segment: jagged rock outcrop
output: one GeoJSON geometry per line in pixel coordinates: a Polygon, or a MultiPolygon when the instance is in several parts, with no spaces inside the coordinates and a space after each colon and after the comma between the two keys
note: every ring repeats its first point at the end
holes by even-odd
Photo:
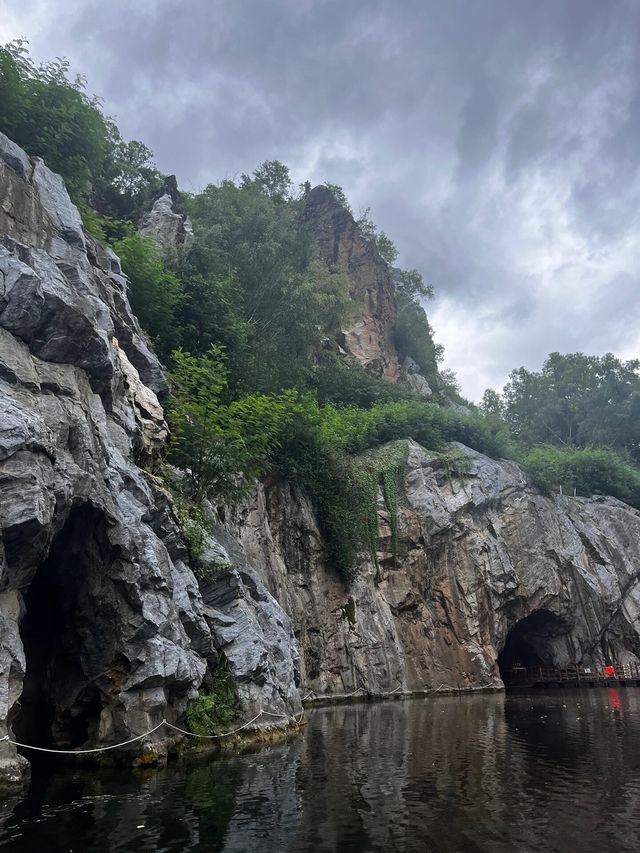
{"type": "Polygon", "coordinates": [[[161,194],[155,201],[150,212],[144,215],[140,222],[139,231],[146,236],[154,238],[164,252],[171,252],[176,250],[187,242],[194,231],[189,217],[174,210],[179,203],[179,193],[175,176],[171,175],[167,178],[161,194]]]}
{"type": "Polygon", "coordinates": [[[248,562],[238,543],[215,518],[213,510],[209,507],[208,518],[213,535],[209,537],[205,552],[198,560],[206,574],[200,585],[205,608],[205,617],[211,628],[217,650],[223,653],[231,673],[235,679],[242,704],[247,716],[253,717],[262,709],[277,714],[271,720],[277,720],[279,715],[298,714],[302,708],[299,690],[299,657],[291,620],[268,590],[260,576],[248,562]]]}
{"type": "MultiPolygon", "coordinates": [[[[208,659],[222,644],[234,651],[226,626],[214,624],[189,565],[187,551],[175,522],[169,498],[157,480],[137,466],[155,458],[168,433],[158,396],[166,388],[162,368],[147,346],[127,301],[127,284],[116,256],[88,236],[60,178],[0,134],[0,513],[0,733],[30,743],[65,748],[118,742],[150,729],[163,719],[178,722],[206,675],[208,659]]],[[[293,678],[281,666],[282,651],[275,642],[267,649],[258,681],[252,683],[256,661],[238,662],[235,673],[250,686],[253,703],[268,702],[282,715],[300,708],[293,678]]],[[[253,638],[249,615],[255,611],[261,641],[268,630],[262,616],[265,606],[257,580],[252,587],[247,569],[243,582],[248,594],[237,585],[228,592],[227,608],[237,599],[247,615],[240,645],[247,649],[253,638]]],[[[0,781],[17,781],[25,763],[10,744],[0,740],[0,781]]],[[[269,616],[286,626],[286,617],[271,599],[269,616]]],[[[165,750],[166,729],[154,735],[157,753],[165,750]]]]}
{"type": "MultiPolygon", "coordinates": [[[[600,666],[609,657],[623,664],[640,658],[640,512],[610,498],[583,499],[541,495],[514,462],[492,460],[459,445],[457,466],[409,441],[403,489],[399,499],[397,552],[394,556],[390,517],[380,498],[377,567],[364,557],[361,571],[348,588],[324,562],[322,539],[309,501],[288,483],[259,484],[253,496],[227,512],[223,528],[210,507],[211,534],[193,572],[170,499],[159,480],[142,468],[155,460],[168,436],[160,399],[167,388],[162,368],[148,347],[127,302],[127,283],[116,256],[88,236],[59,178],[0,134],[0,575],[0,780],[17,781],[25,763],[3,736],[63,747],[114,743],[148,730],[164,719],[178,722],[222,652],[238,684],[247,717],[268,708],[272,725],[284,725],[300,708],[300,690],[319,696],[487,688],[501,687],[500,671],[523,655],[544,663],[600,666]]],[[[326,261],[347,270],[364,317],[344,336],[343,347],[375,374],[394,381],[399,372],[392,336],[396,308],[388,267],[327,189],[318,187],[309,194],[306,215],[326,261]]],[[[166,732],[157,732],[153,744],[156,755],[167,749],[166,732]]]]}
{"type": "Polygon", "coordinates": [[[304,218],[318,246],[321,259],[330,266],[335,266],[347,273],[351,282],[350,295],[360,313],[353,325],[341,335],[340,345],[358,360],[371,374],[393,382],[399,378],[398,359],[393,340],[396,318],[396,308],[393,283],[390,270],[373,243],[362,236],[351,213],[342,206],[326,186],[319,185],[307,194],[304,218]]]}
{"type": "Polygon", "coordinates": [[[401,377],[412,391],[427,399],[433,397],[433,392],[427,380],[422,373],[419,365],[411,357],[407,356],[402,363],[401,368],[401,377]]]}
{"type": "Polygon", "coordinates": [[[252,563],[292,618],[300,649],[302,688],[319,694],[347,694],[361,687],[374,693],[501,687],[498,656],[516,648],[546,664],[600,666],[609,656],[624,664],[640,658],[640,512],[612,498],[548,497],[538,493],[515,462],[495,461],[459,445],[469,462],[469,473],[455,477],[440,458],[410,441],[400,509],[398,559],[392,560],[390,517],[379,501],[381,581],[376,584],[374,567],[367,562],[349,590],[322,561],[321,538],[310,506],[298,492],[281,483],[262,489],[232,516],[231,524],[252,563]]]}

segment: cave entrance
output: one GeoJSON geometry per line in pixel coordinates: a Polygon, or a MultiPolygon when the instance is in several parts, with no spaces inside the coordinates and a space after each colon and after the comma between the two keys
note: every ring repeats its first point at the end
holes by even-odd
{"type": "Polygon", "coordinates": [[[104,515],[89,505],[84,505],[71,511],[64,526],[53,542],[47,558],[38,568],[25,595],[25,613],[20,626],[26,661],[26,672],[17,713],[11,723],[17,740],[32,745],[51,748],[76,748],[97,738],[100,715],[103,705],[101,692],[96,684],[103,628],[95,607],[95,585],[109,553],[104,515]]]}
{"type": "Polygon", "coordinates": [[[503,649],[498,657],[500,675],[505,685],[528,681],[530,673],[542,667],[552,667],[560,665],[559,656],[564,645],[563,639],[568,633],[568,627],[562,619],[548,610],[541,609],[518,621],[508,632],[503,649]]]}

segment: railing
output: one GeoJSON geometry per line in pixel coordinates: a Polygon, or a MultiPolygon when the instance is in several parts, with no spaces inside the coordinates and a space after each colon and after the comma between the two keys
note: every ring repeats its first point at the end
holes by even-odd
{"type": "Polygon", "coordinates": [[[569,682],[604,683],[614,680],[640,680],[640,664],[619,664],[606,667],[580,667],[576,666],[560,667],[532,667],[514,666],[505,676],[505,682],[510,685],[545,683],[553,682],[558,683],[569,682]]]}

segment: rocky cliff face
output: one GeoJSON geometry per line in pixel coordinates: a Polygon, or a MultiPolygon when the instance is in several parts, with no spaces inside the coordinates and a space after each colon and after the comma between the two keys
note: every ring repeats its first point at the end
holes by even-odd
{"type": "Polygon", "coordinates": [[[169,253],[173,252],[186,243],[193,233],[191,221],[186,215],[176,212],[175,208],[179,206],[179,193],[175,176],[169,176],[166,180],[161,194],[155,201],[151,210],[142,219],[139,225],[139,231],[146,236],[155,239],[163,252],[169,253]]]}
{"type": "Polygon", "coordinates": [[[640,513],[612,498],[545,497],[532,487],[516,463],[492,460],[460,446],[470,464],[464,477],[454,477],[441,460],[410,441],[399,515],[398,559],[392,558],[390,521],[381,499],[379,508],[381,581],[376,584],[374,567],[367,561],[351,589],[346,589],[322,560],[321,538],[309,506],[301,495],[284,484],[259,489],[254,498],[233,515],[232,525],[247,555],[292,618],[300,649],[303,691],[322,695],[348,694],[359,688],[376,693],[501,687],[500,666],[508,670],[518,657],[532,664],[600,666],[609,656],[620,662],[637,662],[640,652],[640,513]]]}
{"type": "MultiPolygon", "coordinates": [[[[87,235],[60,178],[0,134],[0,543],[0,733],[31,744],[65,748],[118,742],[150,729],[164,719],[177,722],[207,675],[207,662],[219,649],[229,652],[247,713],[256,713],[267,701],[277,714],[298,711],[300,703],[293,679],[297,652],[286,629],[287,618],[257,579],[229,569],[226,590],[209,590],[205,603],[188,564],[188,553],[175,524],[169,499],[157,480],[140,467],[153,459],[168,435],[157,393],[165,391],[164,374],[129,309],[126,282],[114,253],[105,250],[87,235]],[[277,651],[263,631],[264,610],[284,625],[277,651]],[[246,616],[243,636],[231,635],[224,615],[234,608],[246,616]],[[251,660],[236,649],[254,650],[251,660]]],[[[0,780],[16,782],[25,763],[5,740],[0,743],[0,780]]],[[[157,732],[156,753],[165,749],[167,730],[157,732]]]]}
{"type": "MultiPolygon", "coordinates": [[[[161,404],[166,379],[131,313],[119,260],[87,235],[60,179],[0,134],[0,648],[0,780],[18,780],[24,763],[3,737],[64,748],[116,743],[148,730],[165,719],[179,722],[222,651],[238,684],[247,719],[266,709],[279,726],[300,709],[300,695],[345,695],[361,689],[376,694],[501,687],[501,675],[515,662],[599,666],[609,657],[634,663],[640,656],[640,513],[611,498],[588,499],[541,496],[515,463],[491,460],[460,446],[465,463],[454,470],[444,461],[410,441],[398,514],[399,542],[393,555],[390,517],[379,500],[378,572],[364,556],[360,573],[348,589],[324,561],[322,539],[308,500],[286,482],[258,486],[251,498],[227,512],[224,527],[209,507],[211,534],[194,576],[166,491],[147,470],[168,437],[161,404]]],[[[391,341],[395,307],[387,268],[329,192],[320,187],[310,194],[308,212],[326,260],[346,268],[364,313],[359,327],[345,334],[345,344],[372,372],[393,380],[399,371],[391,341]]],[[[151,745],[156,755],[167,749],[166,731],[158,730],[151,745]]],[[[174,223],[172,211],[156,211],[158,220],[174,223]]]]}
{"type": "Polygon", "coordinates": [[[399,379],[399,364],[393,340],[396,317],[394,288],[389,268],[372,243],[362,237],[351,213],[339,204],[330,190],[324,186],[317,186],[308,194],[305,212],[305,220],[318,245],[321,258],[327,265],[335,266],[347,273],[351,282],[350,295],[356,304],[359,316],[351,327],[343,333],[340,343],[345,351],[354,356],[373,375],[392,381],[399,379]]]}

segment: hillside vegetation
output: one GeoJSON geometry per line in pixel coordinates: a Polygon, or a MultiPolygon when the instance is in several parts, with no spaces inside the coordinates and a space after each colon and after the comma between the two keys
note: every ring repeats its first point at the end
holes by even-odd
{"type": "MultiPolygon", "coordinates": [[[[193,222],[193,237],[175,253],[163,254],[155,242],[136,231],[139,220],[166,183],[144,143],[124,140],[95,97],[88,96],[83,78],[70,79],[68,64],[62,60],[36,67],[22,42],[0,49],[0,129],[32,155],[40,156],[63,177],[90,234],[114,247],[129,278],[131,304],[160,357],[171,371],[172,390],[166,406],[173,433],[167,459],[184,470],[181,499],[194,519],[205,496],[220,504],[237,499],[252,480],[271,474],[297,482],[312,499],[325,537],[328,560],[345,579],[351,577],[363,552],[370,551],[375,562],[375,499],[379,489],[392,510],[402,452],[377,452],[386,444],[411,437],[432,450],[443,451],[449,441],[459,441],[491,456],[519,459],[543,489],[610,493],[640,507],[638,419],[640,408],[638,362],[552,354],[540,374],[515,370],[503,393],[487,392],[481,407],[450,405],[460,401],[454,378],[437,367],[443,356],[422,307],[433,291],[415,270],[392,269],[398,312],[394,341],[400,357],[413,357],[435,392],[434,402],[426,402],[402,384],[390,384],[368,375],[358,362],[322,348],[357,317],[359,307],[350,300],[347,274],[322,263],[302,215],[309,186],[294,187],[286,165],[268,160],[238,180],[210,184],[200,192],[180,195],[179,206],[193,222]],[[367,452],[368,465],[359,464],[359,455],[367,452]]],[[[360,230],[390,266],[398,259],[393,241],[376,227],[367,209],[357,221],[360,230]]],[[[327,184],[339,202],[349,207],[341,188],[327,184]]]]}

